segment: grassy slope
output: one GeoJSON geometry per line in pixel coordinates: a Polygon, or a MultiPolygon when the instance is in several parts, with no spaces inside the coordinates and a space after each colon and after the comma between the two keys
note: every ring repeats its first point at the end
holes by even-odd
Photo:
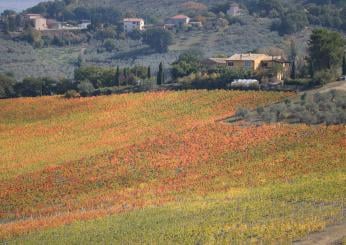
{"type": "Polygon", "coordinates": [[[230,55],[234,53],[251,51],[260,48],[275,47],[286,48],[285,40],[276,33],[269,30],[271,22],[269,19],[261,18],[256,18],[247,15],[241,17],[245,25],[235,24],[230,26],[222,30],[180,32],[176,35],[175,42],[170,48],[169,52],[165,54],[160,54],[140,51],[147,47],[130,40],[118,40],[116,45],[118,51],[98,53],[96,48],[102,44],[95,41],[89,44],[77,45],[63,48],[53,47],[38,49],[33,49],[30,45],[23,43],[0,39],[0,72],[13,72],[15,76],[19,80],[29,76],[40,77],[50,76],[56,78],[67,77],[72,78],[78,56],[82,48],[86,48],[85,60],[88,65],[117,66],[129,66],[138,65],[151,66],[155,71],[162,60],[168,66],[178,58],[180,52],[184,52],[186,50],[197,49],[203,52],[206,57],[213,56],[219,54],[230,55]]]}
{"type": "Polygon", "coordinates": [[[0,146],[2,146],[0,180],[0,238],[18,243],[57,242],[57,238],[76,243],[102,243],[103,239],[133,243],[147,242],[206,242],[249,241],[250,237],[259,240],[291,240],[322,228],[341,219],[340,211],[346,191],[342,186],[345,181],[345,127],[341,126],[265,125],[246,128],[240,126],[215,123],[215,119],[231,115],[239,106],[250,107],[275,101],[288,95],[280,93],[213,91],[190,91],[182,92],[137,94],[70,100],[53,97],[31,99],[1,100],[0,146]]]}

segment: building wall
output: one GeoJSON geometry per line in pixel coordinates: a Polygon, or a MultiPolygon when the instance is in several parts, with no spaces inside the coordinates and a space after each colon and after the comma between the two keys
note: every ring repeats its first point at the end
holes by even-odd
{"type": "Polygon", "coordinates": [[[261,58],[257,58],[259,59],[251,60],[239,60],[227,61],[227,65],[235,69],[242,69],[247,70],[247,69],[253,72],[257,71],[260,72],[266,72],[273,68],[274,64],[276,64],[282,66],[282,72],[277,72],[279,73],[275,74],[277,79],[280,80],[284,79],[285,75],[289,69],[289,65],[284,63],[281,63],[270,60],[264,60],[261,58]],[[233,66],[230,66],[232,62],[233,66]]]}
{"type": "Polygon", "coordinates": [[[252,71],[255,71],[258,67],[258,62],[257,62],[250,60],[234,60],[232,61],[227,61],[227,65],[235,69],[248,69],[252,71]]]}
{"type": "Polygon", "coordinates": [[[34,29],[39,30],[43,30],[47,29],[47,20],[44,18],[36,18],[38,19],[33,19],[34,29]]]}
{"type": "Polygon", "coordinates": [[[166,23],[167,24],[172,24],[178,26],[182,26],[188,24],[190,22],[190,18],[182,19],[175,19],[171,18],[167,20],[166,23]]]}
{"type": "Polygon", "coordinates": [[[124,31],[126,32],[130,32],[136,30],[144,30],[144,21],[137,22],[133,21],[128,21],[124,22],[124,31]]]}
{"type": "Polygon", "coordinates": [[[231,16],[235,16],[239,15],[239,12],[240,10],[238,6],[232,6],[232,8],[231,6],[227,12],[227,14],[231,16]]]}

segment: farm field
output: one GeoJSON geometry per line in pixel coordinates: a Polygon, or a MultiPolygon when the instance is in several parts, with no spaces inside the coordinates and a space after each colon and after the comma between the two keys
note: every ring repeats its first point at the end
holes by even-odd
{"type": "Polygon", "coordinates": [[[323,230],[328,225],[345,222],[344,213],[346,190],[346,131],[345,125],[333,126],[311,126],[300,124],[266,124],[259,126],[225,123],[220,120],[233,114],[239,107],[252,108],[278,101],[294,95],[290,93],[191,90],[178,92],[156,92],[85,98],[68,100],[60,97],[27,98],[0,100],[0,241],[16,244],[81,244],[109,243],[142,244],[182,243],[193,244],[261,243],[286,242],[306,238],[310,233],[323,230]]]}

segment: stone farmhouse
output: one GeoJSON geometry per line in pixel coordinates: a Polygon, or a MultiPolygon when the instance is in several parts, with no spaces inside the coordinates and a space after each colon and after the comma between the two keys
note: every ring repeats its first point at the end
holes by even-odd
{"type": "Polygon", "coordinates": [[[284,59],[280,56],[270,56],[266,54],[260,54],[246,53],[244,54],[235,54],[228,58],[210,58],[205,63],[211,66],[225,65],[233,69],[244,70],[248,70],[262,77],[269,77],[275,80],[281,81],[285,79],[289,72],[290,68],[290,63],[284,59]]]}

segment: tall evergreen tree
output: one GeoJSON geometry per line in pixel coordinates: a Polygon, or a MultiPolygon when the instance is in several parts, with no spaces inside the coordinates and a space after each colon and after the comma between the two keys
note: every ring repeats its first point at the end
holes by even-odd
{"type": "Polygon", "coordinates": [[[296,63],[294,59],[292,62],[291,73],[291,77],[292,79],[296,79],[296,63]]]}
{"type": "Polygon", "coordinates": [[[157,74],[157,84],[160,85],[164,83],[164,78],[165,80],[164,76],[163,63],[161,62],[159,66],[159,70],[157,74]]]}
{"type": "Polygon", "coordinates": [[[318,71],[328,69],[335,69],[340,67],[342,60],[340,54],[344,52],[345,40],[341,34],[337,32],[331,31],[324,29],[317,29],[312,32],[309,43],[309,57],[313,67],[314,71],[318,71]]]}
{"type": "Polygon", "coordinates": [[[119,66],[117,66],[115,78],[115,84],[116,86],[120,86],[120,70],[119,66]]]}
{"type": "Polygon", "coordinates": [[[147,78],[150,79],[151,79],[151,68],[152,67],[148,66],[147,74],[147,78]]]}
{"type": "Polygon", "coordinates": [[[346,53],[343,57],[343,61],[342,70],[343,75],[346,75],[346,53]]]}
{"type": "Polygon", "coordinates": [[[124,68],[123,71],[124,78],[127,79],[127,68],[124,68]]]}

